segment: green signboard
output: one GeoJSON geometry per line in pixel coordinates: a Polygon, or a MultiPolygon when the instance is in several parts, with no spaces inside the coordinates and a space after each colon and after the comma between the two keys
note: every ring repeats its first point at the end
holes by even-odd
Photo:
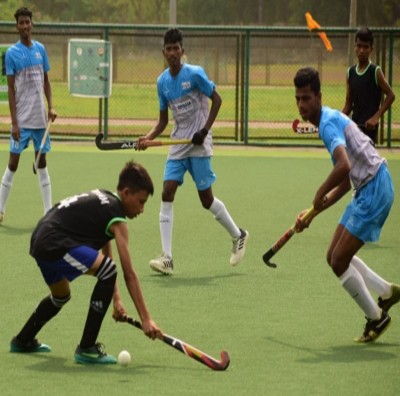
{"type": "Polygon", "coordinates": [[[0,83],[0,103],[8,102],[8,89],[6,71],[5,58],[5,54],[7,50],[11,45],[12,44],[0,44],[0,56],[1,54],[0,60],[1,64],[0,83]]]}
{"type": "Polygon", "coordinates": [[[100,98],[107,98],[111,95],[112,81],[112,47],[110,42],[102,40],[86,39],[70,39],[68,49],[68,70],[69,90],[70,94],[76,96],[100,98]]]}

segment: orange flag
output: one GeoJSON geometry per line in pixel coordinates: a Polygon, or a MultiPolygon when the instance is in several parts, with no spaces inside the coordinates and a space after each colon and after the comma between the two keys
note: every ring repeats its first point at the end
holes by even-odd
{"type": "MultiPolygon", "coordinates": [[[[308,11],[305,15],[307,23],[308,28],[310,32],[317,29],[321,29],[321,26],[314,20],[309,12],[308,11]]],[[[334,50],[327,36],[324,32],[318,32],[318,34],[325,46],[326,50],[330,52],[334,50]]]]}

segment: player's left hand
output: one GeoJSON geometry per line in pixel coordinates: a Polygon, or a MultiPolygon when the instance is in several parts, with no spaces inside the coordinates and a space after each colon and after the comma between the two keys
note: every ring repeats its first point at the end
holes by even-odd
{"type": "Polygon", "coordinates": [[[372,117],[366,121],[365,124],[365,128],[368,130],[372,130],[377,128],[379,122],[379,118],[373,117],[372,117]]]}
{"type": "Polygon", "coordinates": [[[192,139],[192,143],[195,145],[202,145],[208,133],[208,131],[206,128],[202,128],[201,130],[196,132],[193,136],[192,139]]]}
{"type": "Polygon", "coordinates": [[[55,109],[51,108],[50,108],[48,112],[48,119],[52,121],[53,123],[57,117],[57,113],[55,109]]]}
{"type": "Polygon", "coordinates": [[[112,316],[115,321],[125,321],[126,317],[127,317],[127,313],[123,304],[121,303],[123,302],[117,302],[119,303],[114,303],[114,307],[113,311],[112,316]]]}

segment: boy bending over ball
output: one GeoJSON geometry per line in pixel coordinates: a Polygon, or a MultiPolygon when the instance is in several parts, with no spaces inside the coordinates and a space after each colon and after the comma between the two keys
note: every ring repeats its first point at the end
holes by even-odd
{"type": "Polygon", "coordinates": [[[115,240],[127,288],[142,322],[144,334],[153,339],[162,337],[162,332],[153,321],[145,304],[138,277],[132,265],[129,252],[127,218],[132,219],[141,214],[149,196],[154,194],[153,184],[147,170],[132,160],[125,165],[120,174],[116,194],[101,188],[67,198],[59,202],[40,220],[31,237],[30,253],[35,259],[50,290],[50,294],[41,301],[19,333],[11,340],[10,352],[47,352],[51,350],[49,346],[41,343],[35,338],[37,334],[46,323],[59,313],[60,309],[71,299],[70,282],[83,274],[95,276],[97,280],[91,298],[85,326],[81,340],[75,351],[75,362],[82,363],[116,364],[117,359],[104,351],[104,346],[97,341],[102,322],[112,299],[114,307],[113,318],[118,321],[126,316],[126,311],[122,302],[116,281],[117,275],[117,268],[112,258],[111,239],[115,240]]]}

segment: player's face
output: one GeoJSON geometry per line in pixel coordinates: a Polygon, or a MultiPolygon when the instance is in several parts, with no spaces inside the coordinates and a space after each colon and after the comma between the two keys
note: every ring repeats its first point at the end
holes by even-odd
{"type": "Polygon", "coordinates": [[[19,16],[18,19],[17,25],[17,29],[20,35],[21,39],[27,39],[30,37],[32,28],[32,22],[29,16],[19,16]]]}
{"type": "Polygon", "coordinates": [[[355,52],[359,63],[367,63],[371,54],[373,48],[369,42],[365,42],[358,39],[357,38],[355,45],[355,52]]]}
{"type": "Polygon", "coordinates": [[[296,87],[295,94],[296,102],[299,112],[299,113],[304,121],[308,121],[317,126],[318,126],[319,122],[319,118],[321,107],[321,93],[315,94],[311,89],[309,85],[300,89],[296,87]]]}
{"type": "Polygon", "coordinates": [[[178,42],[176,43],[169,43],[164,45],[163,54],[168,64],[171,69],[178,68],[180,68],[182,55],[183,57],[184,50],[180,43],[178,42]]]}
{"type": "Polygon", "coordinates": [[[133,192],[127,188],[124,188],[120,193],[122,204],[124,208],[126,216],[130,219],[132,219],[143,213],[145,204],[147,201],[149,194],[146,190],[141,190],[137,192],[133,192]]]}

